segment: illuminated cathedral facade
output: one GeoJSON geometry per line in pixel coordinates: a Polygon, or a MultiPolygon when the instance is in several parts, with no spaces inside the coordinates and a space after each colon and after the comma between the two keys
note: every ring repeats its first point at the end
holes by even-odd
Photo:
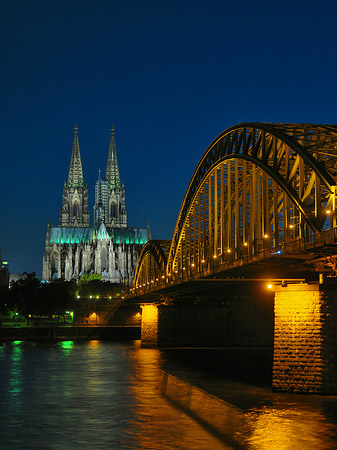
{"type": "Polygon", "coordinates": [[[78,128],[75,124],[71,158],[68,178],[63,187],[62,205],[60,210],[58,227],[48,224],[43,262],[43,279],[50,281],[54,279],[77,280],[82,274],[95,273],[102,275],[103,280],[130,285],[132,282],[140,252],[145,243],[151,239],[149,226],[143,228],[127,226],[127,215],[125,203],[125,188],[120,179],[114,133],[112,126],[105,176],[103,180],[100,172],[95,188],[95,198],[93,226],[90,225],[90,215],[88,193],[88,185],[84,182],[78,135],[78,128]]]}

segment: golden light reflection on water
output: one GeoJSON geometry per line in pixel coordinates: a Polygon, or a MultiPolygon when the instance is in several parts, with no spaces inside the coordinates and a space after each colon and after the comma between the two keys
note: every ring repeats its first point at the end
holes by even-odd
{"type": "Polygon", "coordinates": [[[293,449],[300,450],[320,450],[337,448],[336,437],[336,426],[329,424],[320,412],[315,412],[312,408],[300,410],[295,407],[293,409],[285,408],[280,409],[264,407],[260,410],[254,411],[246,416],[247,427],[250,431],[247,435],[246,448],[250,450],[289,450],[293,449]]]}
{"type": "Polygon", "coordinates": [[[179,450],[187,449],[200,450],[210,449],[215,450],[232,448],[210,433],[196,421],[163,397],[161,390],[162,373],[160,369],[161,355],[157,349],[138,349],[130,353],[136,370],[132,382],[132,391],[135,402],[134,409],[135,419],[128,427],[127,434],[134,434],[135,448],[146,450],[170,449],[179,450]]]}
{"type": "Polygon", "coordinates": [[[4,448],[49,448],[48,444],[55,439],[55,448],[101,448],[141,450],[207,450],[230,449],[265,450],[329,450],[337,448],[337,397],[328,397],[275,393],[268,389],[259,388],[214,377],[210,374],[201,374],[169,358],[166,352],[156,349],[145,349],[137,345],[95,341],[85,342],[65,341],[61,343],[35,344],[25,342],[7,343],[0,347],[0,367],[2,374],[0,421],[1,446],[6,438],[4,448]],[[23,445],[15,447],[15,439],[23,445]],[[27,447],[22,444],[30,441],[27,447]]]}
{"type": "MultiPolygon", "coordinates": [[[[136,401],[136,424],[139,428],[137,445],[144,449],[170,448],[185,449],[241,448],[251,450],[329,450],[337,447],[337,427],[335,420],[329,421],[318,400],[309,401],[310,396],[293,397],[288,394],[277,394],[270,391],[261,391],[264,395],[262,402],[258,395],[259,391],[252,390],[254,401],[260,406],[249,409],[242,409],[217,397],[183,380],[161,370],[161,352],[156,349],[140,349],[131,353],[137,371],[133,391],[136,401]]],[[[244,398],[251,387],[242,385],[242,392],[236,395],[244,398]]],[[[223,385],[225,391],[231,388],[225,381],[223,385]]],[[[331,400],[331,407],[337,406],[337,401],[331,400]]]]}

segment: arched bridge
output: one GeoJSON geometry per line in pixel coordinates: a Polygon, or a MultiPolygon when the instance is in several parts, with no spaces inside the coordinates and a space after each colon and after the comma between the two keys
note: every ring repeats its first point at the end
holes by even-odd
{"type": "MultiPolygon", "coordinates": [[[[197,166],[189,184],[177,220],[172,241],[150,241],[144,248],[139,261],[133,287],[134,292],[149,290],[219,273],[224,273],[233,267],[244,266],[258,260],[276,258],[280,255],[312,251],[311,249],[335,244],[337,171],[337,125],[291,124],[243,123],[229,128],[219,135],[209,146],[197,166]]],[[[333,270],[336,265],[333,259],[333,270]]]]}

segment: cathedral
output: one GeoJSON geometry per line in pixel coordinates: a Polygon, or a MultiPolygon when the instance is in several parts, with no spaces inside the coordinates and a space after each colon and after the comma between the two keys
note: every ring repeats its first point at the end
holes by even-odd
{"type": "Polygon", "coordinates": [[[120,179],[113,125],[111,131],[106,170],[104,180],[99,170],[99,176],[95,188],[94,223],[90,226],[90,215],[88,195],[88,185],[84,181],[79,144],[77,123],[75,124],[72,151],[68,178],[63,187],[62,205],[60,210],[58,227],[48,224],[43,262],[43,279],[47,281],[54,279],[77,280],[82,274],[95,273],[102,275],[103,280],[127,285],[131,285],[141,249],[147,241],[151,239],[149,226],[144,228],[127,226],[127,215],[125,203],[125,188],[120,179]]]}

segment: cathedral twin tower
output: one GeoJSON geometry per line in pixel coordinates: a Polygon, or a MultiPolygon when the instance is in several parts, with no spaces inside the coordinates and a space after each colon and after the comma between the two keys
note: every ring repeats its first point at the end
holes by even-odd
{"type": "Polygon", "coordinates": [[[125,205],[125,190],[124,185],[120,180],[113,125],[111,131],[106,170],[104,180],[99,170],[99,178],[95,187],[94,226],[90,227],[90,214],[88,196],[88,185],[84,182],[78,135],[78,127],[75,123],[72,151],[68,179],[64,184],[62,203],[59,218],[59,226],[48,226],[46,240],[46,247],[43,262],[43,278],[48,281],[54,278],[73,279],[78,279],[82,274],[94,272],[102,275],[103,279],[112,282],[130,284],[132,280],[141,248],[148,241],[150,232],[148,228],[127,227],[127,215],[125,205]]]}
{"type": "MultiPolygon", "coordinates": [[[[114,133],[114,129],[112,125],[106,171],[105,180],[102,180],[99,171],[99,179],[96,185],[94,213],[94,225],[98,226],[103,223],[110,227],[118,227],[125,228],[127,224],[125,204],[125,191],[124,186],[120,181],[114,133]]],[[[84,182],[78,136],[78,127],[75,123],[74,132],[74,136],[70,166],[69,170],[68,181],[64,183],[63,194],[63,202],[60,214],[59,226],[90,226],[90,216],[88,200],[88,187],[84,182]]]]}

